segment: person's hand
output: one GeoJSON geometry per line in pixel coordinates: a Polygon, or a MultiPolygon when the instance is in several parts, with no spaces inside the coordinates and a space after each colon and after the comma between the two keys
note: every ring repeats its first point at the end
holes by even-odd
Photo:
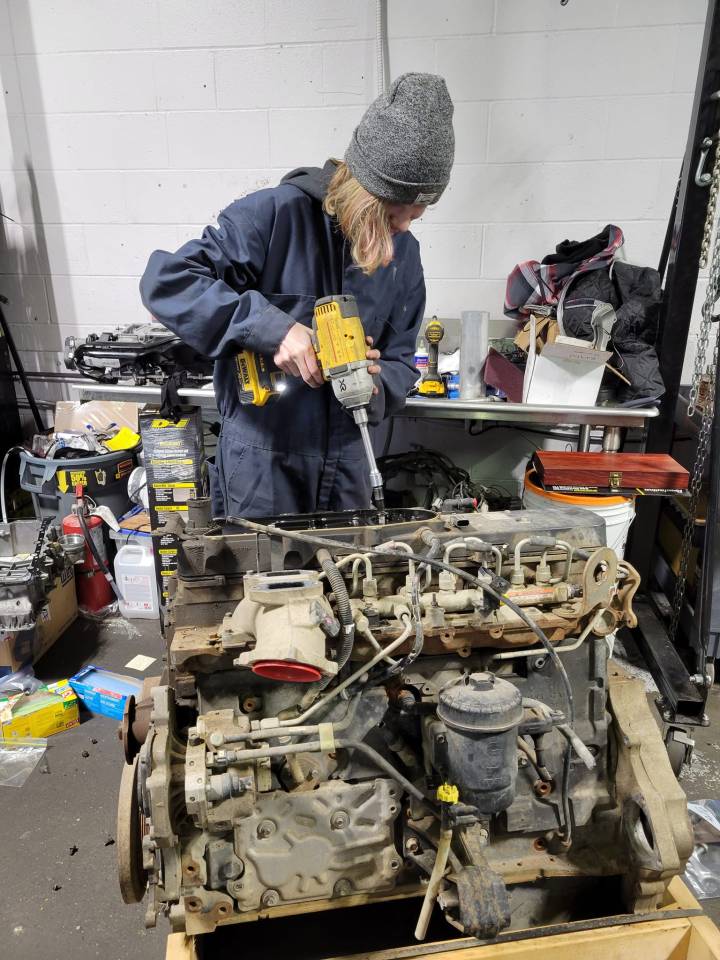
{"type": "MultiPolygon", "coordinates": [[[[381,357],[381,354],[379,350],[373,348],[373,338],[370,336],[366,336],[366,341],[369,347],[369,348],[366,352],[367,359],[374,361],[379,361],[381,357]]],[[[380,375],[381,369],[378,363],[372,363],[368,368],[369,373],[374,376],[380,375]]],[[[377,395],[379,391],[378,387],[376,385],[373,389],[373,394],[377,395]]]]}
{"type": "Polygon", "coordinates": [[[294,323],[287,333],[274,356],[274,362],[279,369],[293,376],[301,377],[308,386],[315,388],[322,386],[324,382],[312,343],[311,332],[309,328],[299,323],[294,323]]]}

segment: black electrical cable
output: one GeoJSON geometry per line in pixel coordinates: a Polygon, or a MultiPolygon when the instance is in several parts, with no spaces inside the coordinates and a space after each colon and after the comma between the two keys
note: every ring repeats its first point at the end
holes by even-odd
{"type": "MultiPolygon", "coordinates": [[[[415,561],[439,570],[446,570],[485,592],[497,602],[506,606],[521,619],[538,639],[557,670],[563,684],[568,706],[567,714],[570,725],[574,724],[575,714],[573,692],[566,670],[557,652],[543,631],[524,610],[507,597],[465,570],[430,557],[412,553],[404,553],[401,558],[415,561]]],[[[283,537],[345,553],[357,552],[356,544],[339,541],[299,531],[294,531],[277,527],[272,524],[263,524],[249,519],[231,516],[226,518],[227,523],[242,526],[248,529],[271,536],[283,537]]],[[[363,551],[388,560],[388,553],[375,547],[363,546],[363,551]]]]}
{"type": "Polygon", "coordinates": [[[568,846],[572,840],[572,820],[570,806],[570,777],[572,754],[572,746],[568,741],[563,760],[563,765],[561,791],[562,805],[563,809],[564,835],[565,842],[568,846]]]}
{"type": "Polygon", "coordinates": [[[419,450],[387,455],[383,451],[383,456],[378,459],[378,467],[383,475],[386,484],[400,473],[408,473],[416,477],[423,476],[428,478],[427,486],[434,488],[429,497],[429,503],[433,501],[435,491],[439,494],[444,490],[449,496],[459,485],[463,485],[471,496],[478,496],[479,493],[467,470],[457,466],[447,455],[432,450],[419,450]],[[433,481],[437,477],[441,477],[444,482],[437,484],[433,481]]]}
{"type": "Polygon", "coordinates": [[[353,650],[355,634],[355,627],[353,614],[345,581],[327,549],[323,547],[316,552],[317,558],[326,576],[334,594],[340,622],[342,626],[340,643],[337,652],[338,672],[348,662],[353,650]]]}
{"type": "Polygon", "coordinates": [[[405,788],[406,792],[413,796],[421,802],[427,805],[433,810],[437,810],[437,805],[426,797],[423,793],[402,774],[398,771],[396,767],[375,750],[363,741],[337,739],[334,746],[338,749],[354,750],[363,754],[373,763],[390,777],[395,779],[405,788]]]}

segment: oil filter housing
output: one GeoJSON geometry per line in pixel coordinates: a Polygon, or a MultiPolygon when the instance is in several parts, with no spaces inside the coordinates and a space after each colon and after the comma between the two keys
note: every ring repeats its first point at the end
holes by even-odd
{"type": "Polygon", "coordinates": [[[508,808],[514,800],[517,774],[517,731],[523,716],[522,697],[519,689],[511,683],[489,672],[477,672],[439,694],[437,713],[447,728],[447,756],[449,777],[459,788],[462,800],[476,807],[481,815],[492,815],[508,808]]]}

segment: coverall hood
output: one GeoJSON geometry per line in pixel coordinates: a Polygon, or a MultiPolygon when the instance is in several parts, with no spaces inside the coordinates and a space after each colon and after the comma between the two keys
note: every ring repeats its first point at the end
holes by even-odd
{"type": "Polygon", "coordinates": [[[282,178],[281,183],[295,186],[309,196],[316,200],[321,201],[325,198],[330,181],[338,165],[332,160],[328,160],[322,168],[314,167],[300,167],[288,173],[282,178]]]}

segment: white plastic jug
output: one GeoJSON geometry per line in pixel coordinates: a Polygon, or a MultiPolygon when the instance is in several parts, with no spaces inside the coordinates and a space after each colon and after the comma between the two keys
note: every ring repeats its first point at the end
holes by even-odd
{"type": "Polygon", "coordinates": [[[115,558],[115,578],[123,598],[119,605],[120,613],[127,618],[155,619],[159,617],[159,603],[154,561],[152,551],[135,544],[126,544],[119,549],[115,558]]]}

